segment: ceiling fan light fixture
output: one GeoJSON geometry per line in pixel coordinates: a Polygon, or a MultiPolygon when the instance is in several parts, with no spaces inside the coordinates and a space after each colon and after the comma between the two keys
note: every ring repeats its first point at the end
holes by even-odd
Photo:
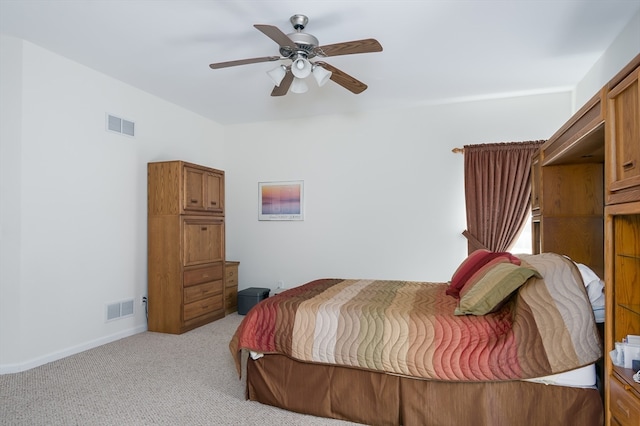
{"type": "Polygon", "coordinates": [[[315,79],[319,87],[320,86],[321,87],[328,82],[332,74],[332,72],[327,70],[323,67],[319,65],[314,65],[312,69],[312,72],[315,79]]]}
{"type": "Polygon", "coordinates": [[[291,66],[291,70],[294,76],[298,78],[303,79],[307,77],[311,74],[312,70],[312,66],[308,59],[302,56],[298,56],[293,62],[291,66]]]}
{"type": "Polygon", "coordinates": [[[290,87],[290,91],[293,93],[299,94],[306,93],[308,90],[308,86],[304,80],[300,78],[296,77],[295,76],[290,87]]]}
{"type": "Polygon", "coordinates": [[[280,85],[286,74],[286,67],[283,65],[281,65],[277,67],[267,72],[267,73],[272,80],[276,86],[280,86],[280,85]]]}

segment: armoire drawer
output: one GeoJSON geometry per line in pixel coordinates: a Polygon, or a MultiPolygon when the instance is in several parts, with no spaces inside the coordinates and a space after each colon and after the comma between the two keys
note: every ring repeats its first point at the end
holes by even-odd
{"type": "Polygon", "coordinates": [[[185,304],[187,304],[199,300],[203,299],[222,293],[223,287],[223,280],[217,280],[197,285],[186,287],[184,290],[184,296],[183,300],[185,304]]]}
{"type": "Polygon", "coordinates": [[[184,322],[189,320],[197,317],[203,315],[219,310],[223,309],[223,296],[220,292],[220,294],[204,299],[195,302],[184,304],[183,310],[184,322]]]}
{"type": "Polygon", "coordinates": [[[222,262],[217,264],[197,269],[185,270],[183,277],[183,283],[184,287],[186,287],[215,280],[222,280],[223,276],[222,267],[222,262]]]}
{"type": "Polygon", "coordinates": [[[612,415],[620,425],[627,426],[637,426],[640,418],[640,400],[624,388],[620,382],[613,377],[610,381],[610,410],[612,415]]]}

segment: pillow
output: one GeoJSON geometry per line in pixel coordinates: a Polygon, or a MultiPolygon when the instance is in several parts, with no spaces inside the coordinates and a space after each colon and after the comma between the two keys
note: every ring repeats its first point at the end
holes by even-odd
{"type": "Polygon", "coordinates": [[[459,305],[454,312],[455,315],[464,315],[468,314],[477,315],[484,315],[493,311],[515,291],[525,283],[530,277],[535,276],[540,277],[536,270],[525,266],[520,266],[510,263],[498,263],[489,268],[478,280],[468,285],[462,290],[459,305]]]}
{"type": "Polygon", "coordinates": [[[491,252],[485,249],[478,249],[473,252],[458,266],[451,279],[450,284],[446,291],[446,294],[459,299],[459,293],[467,279],[480,267],[478,265],[486,263],[485,259],[491,252]]]}
{"type": "Polygon", "coordinates": [[[501,259],[501,261],[512,263],[516,265],[520,265],[520,259],[507,252],[494,252],[484,249],[480,249],[473,252],[461,263],[452,276],[451,282],[445,293],[459,300],[460,291],[471,277],[478,272],[481,268],[494,259],[501,259]]]}
{"type": "MultiPolygon", "coordinates": [[[[481,279],[496,265],[502,263],[511,263],[507,257],[501,256],[500,257],[496,257],[490,260],[475,271],[473,275],[469,277],[463,287],[460,289],[458,299],[465,293],[465,288],[471,287],[481,279]]],[[[522,264],[515,266],[529,266],[521,263],[522,264]]]]}

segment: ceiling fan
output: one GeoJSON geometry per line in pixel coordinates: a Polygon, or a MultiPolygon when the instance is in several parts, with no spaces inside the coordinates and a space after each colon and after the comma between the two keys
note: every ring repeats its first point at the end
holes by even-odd
{"type": "Polygon", "coordinates": [[[329,79],[355,94],[359,94],[367,89],[367,85],[335,67],[323,61],[317,61],[311,62],[310,60],[317,57],[328,57],[360,53],[379,52],[383,50],[379,42],[371,38],[320,46],[317,37],[303,31],[309,21],[306,15],[297,14],[292,16],[290,20],[295,32],[286,34],[276,27],[271,25],[257,24],[253,26],[279,44],[280,56],[269,56],[215,63],[210,64],[210,68],[217,69],[242,65],[265,62],[287,60],[292,61],[287,65],[281,65],[267,73],[276,84],[270,96],[283,96],[290,90],[295,93],[304,93],[309,89],[304,79],[312,74],[320,86],[324,85],[329,79]]]}

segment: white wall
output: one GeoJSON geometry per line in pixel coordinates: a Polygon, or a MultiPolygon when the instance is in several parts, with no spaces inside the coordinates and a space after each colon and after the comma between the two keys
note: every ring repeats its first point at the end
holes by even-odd
{"type": "Polygon", "coordinates": [[[21,177],[20,173],[21,151],[21,144],[14,141],[21,141],[21,121],[22,101],[21,97],[22,79],[22,45],[19,40],[0,36],[0,373],[3,364],[10,361],[15,362],[21,359],[15,349],[21,345],[19,319],[21,315],[20,256],[22,244],[20,235],[21,225],[20,207],[21,201],[21,177]]]}
{"type": "Polygon", "coordinates": [[[313,279],[325,277],[447,281],[466,253],[466,239],[460,234],[465,228],[465,216],[462,155],[452,153],[450,149],[468,144],[546,139],[570,116],[571,93],[562,93],[382,112],[360,116],[341,116],[319,117],[303,122],[297,121],[231,126],[225,128],[229,170],[226,177],[227,193],[227,258],[240,261],[240,287],[276,287],[277,281],[284,281],[285,287],[294,287],[313,279]],[[305,180],[305,220],[301,222],[258,222],[258,181],[305,180]],[[294,138],[295,132],[282,129],[298,129],[304,138],[294,138]]]}
{"type": "Polygon", "coordinates": [[[222,126],[29,43],[2,37],[2,157],[1,241],[2,261],[0,291],[0,373],[21,370],[146,329],[146,318],[140,300],[146,292],[146,163],[154,160],[181,159],[225,169],[222,126]],[[135,316],[105,323],[105,304],[135,298],[135,316]],[[136,137],[132,138],[105,131],[106,112],[136,122],[136,137]]]}

